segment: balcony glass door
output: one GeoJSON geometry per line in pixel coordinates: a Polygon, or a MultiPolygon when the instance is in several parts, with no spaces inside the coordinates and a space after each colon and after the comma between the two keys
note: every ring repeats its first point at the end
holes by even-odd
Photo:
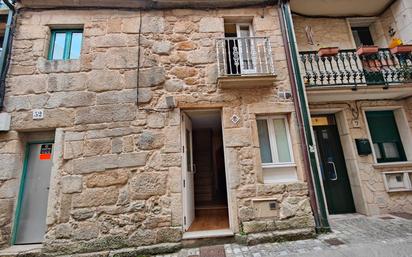
{"type": "Polygon", "coordinates": [[[253,40],[253,34],[252,29],[250,24],[236,24],[237,36],[238,37],[237,42],[238,40],[239,53],[238,53],[241,71],[242,74],[256,73],[256,55],[255,46],[253,40]]]}
{"type": "MultiPolygon", "coordinates": [[[[381,62],[379,53],[375,54],[363,56],[360,56],[360,58],[364,72],[365,82],[369,85],[384,84],[385,80],[382,71],[382,67],[383,63],[381,62]]],[[[374,43],[369,27],[352,27],[352,34],[357,48],[364,46],[370,46],[374,45],[374,43]]]]}

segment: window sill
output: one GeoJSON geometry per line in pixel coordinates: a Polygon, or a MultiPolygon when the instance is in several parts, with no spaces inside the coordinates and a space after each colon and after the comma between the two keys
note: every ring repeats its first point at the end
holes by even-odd
{"type": "Polygon", "coordinates": [[[406,161],[402,162],[397,162],[381,163],[377,163],[373,164],[373,167],[376,168],[395,168],[404,167],[406,166],[412,168],[412,161],[406,161]]]}
{"type": "Polygon", "coordinates": [[[302,182],[300,181],[296,178],[292,178],[290,179],[284,179],[268,180],[264,181],[264,185],[286,185],[298,183],[302,182]]]}
{"type": "Polygon", "coordinates": [[[286,163],[284,164],[262,164],[262,168],[264,169],[265,168],[283,168],[294,167],[298,166],[294,163],[286,163]]]}
{"type": "Polygon", "coordinates": [[[57,60],[40,59],[39,58],[37,65],[38,68],[41,73],[46,73],[46,74],[50,73],[65,72],[79,72],[81,68],[81,63],[80,59],[57,60]]]}
{"type": "Polygon", "coordinates": [[[407,188],[403,189],[390,189],[386,192],[390,193],[403,192],[412,192],[412,189],[408,189],[407,188]]]}

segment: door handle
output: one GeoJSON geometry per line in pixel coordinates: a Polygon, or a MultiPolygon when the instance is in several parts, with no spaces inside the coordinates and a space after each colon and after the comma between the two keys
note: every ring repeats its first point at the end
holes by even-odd
{"type": "Polygon", "coordinates": [[[328,164],[331,164],[333,169],[334,177],[335,178],[330,178],[330,180],[335,181],[338,179],[336,168],[335,163],[332,161],[328,161],[328,164]]]}
{"type": "Polygon", "coordinates": [[[192,168],[193,174],[195,174],[197,170],[196,169],[196,165],[194,164],[192,164],[192,168]]]}

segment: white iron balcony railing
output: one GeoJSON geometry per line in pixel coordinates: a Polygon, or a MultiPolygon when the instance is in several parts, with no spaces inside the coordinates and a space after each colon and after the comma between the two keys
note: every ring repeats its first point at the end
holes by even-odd
{"type": "Polygon", "coordinates": [[[221,38],[216,40],[218,72],[219,77],[227,76],[252,75],[274,75],[275,73],[270,43],[268,37],[227,37],[225,38],[221,38]]]}

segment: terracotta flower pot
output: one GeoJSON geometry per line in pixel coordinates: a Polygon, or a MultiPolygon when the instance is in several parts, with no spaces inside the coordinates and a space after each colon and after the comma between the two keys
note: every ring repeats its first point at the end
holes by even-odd
{"type": "Polygon", "coordinates": [[[356,52],[359,56],[365,55],[369,55],[377,53],[379,49],[378,46],[362,46],[358,48],[356,52]]]}
{"type": "Polygon", "coordinates": [[[337,47],[328,47],[324,48],[320,48],[318,51],[318,55],[321,57],[328,57],[337,55],[339,51],[339,48],[337,47]]]}
{"type": "Polygon", "coordinates": [[[403,53],[408,53],[412,52],[412,45],[400,45],[395,47],[394,47],[390,49],[390,50],[392,54],[403,53]]]}

